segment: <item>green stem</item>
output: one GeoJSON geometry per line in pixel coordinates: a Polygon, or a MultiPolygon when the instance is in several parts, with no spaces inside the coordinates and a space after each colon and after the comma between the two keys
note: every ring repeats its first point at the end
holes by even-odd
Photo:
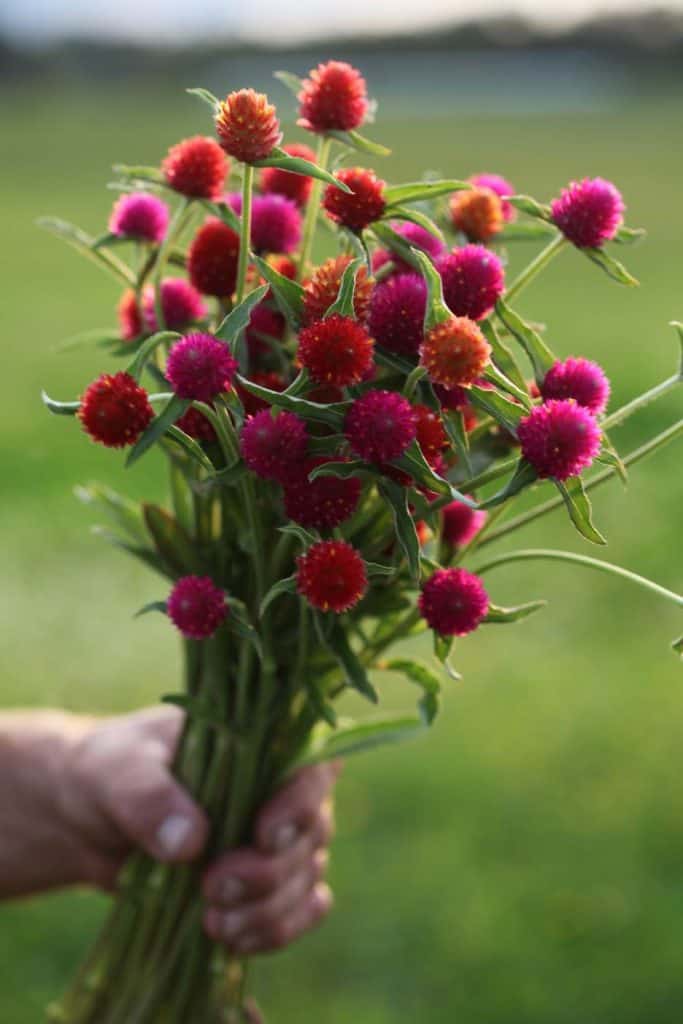
{"type": "Polygon", "coordinates": [[[570,552],[545,549],[528,549],[501,554],[474,570],[479,576],[505,563],[529,560],[554,560],[577,564],[626,579],[671,601],[679,606],[683,606],[683,596],[671,591],[648,579],[619,566],[595,559],[591,557],[570,552]]]}
{"type": "Polygon", "coordinates": [[[506,292],[505,299],[508,303],[514,299],[540,272],[568,242],[562,234],[558,233],[536,257],[519,275],[506,292]]]}
{"type": "Polygon", "coordinates": [[[676,374],[635,398],[605,418],[600,425],[604,431],[614,426],[619,426],[632,415],[648,404],[664,395],[683,382],[683,376],[676,374]]]}
{"type": "MultiPolygon", "coordinates": [[[[323,182],[315,178],[308,202],[306,212],[303,229],[301,254],[297,277],[298,282],[303,279],[312,251],[323,182]]],[[[330,137],[322,135],[319,140],[315,163],[324,170],[327,169],[332,141],[330,137]]]]}
{"type": "Polygon", "coordinates": [[[251,240],[251,222],[254,167],[248,163],[243,166],[241,225],[239,256],[236,289],[236,304],[240,303],[244,298],[251,240]]]}
{"type": "MultiPolygon", "coordinates": [[[[479,474],[463,482],[457,484],[457,487],[460,492],[468,492],[476,489],[505,475],[516,468],[518,460],[517,456],[506,459],[503,463],[498,463],[479,474]]],[[[451,500],[447,495],[447,502],[451,500]]]]}

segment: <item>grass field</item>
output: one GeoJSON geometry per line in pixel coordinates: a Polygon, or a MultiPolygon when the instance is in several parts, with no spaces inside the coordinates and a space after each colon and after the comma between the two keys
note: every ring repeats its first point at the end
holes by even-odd
{"type": "MultiPolygon", "coordinates": [[[[258,971],[263,1003],[274,1024],[422,1021],[437,1024],[670,1024],[683,1013],[683,788],[679,754],[683,743],[681,670],[668,646],[682,626],[673,607],[604,577],[537,565],[499,571],[489,582],[497,603],[547,596],[550,608],[522,626],[481,631],[460,646],[458,665],[466,679],[446,693],[444,714],[429,739],[350,764],[339,793],[339,828],[332,873],[339,908],[325,930],[258,971]]],[[[55,354],[57,342],[78,330],[112,322],[117,286],[32,225],[38,213],[57,213],[95,232],[102,230],[113,194],[102,189],[112,162],[156,163],[170,141],[206,129],[201,108],[183,94],[138,98],[119,91],[110,96],[0,95],[4,141],[0,177],[3,212],[3,350],[0,530],[3,568],[0,703],[58,705],[106,712],[142,705],[174,684],[177,652],[163,621],[132,622],[134,610],[159,595],[156,581],[87,534],[91,516],[70,495],[75,483],[97,477],[141,495],[161,496],[161,473],[151,460],[124,477],[120,460],[88,444],[71,422],[51,419],[40,410],[39,388],[69,399],[103,366],[101,355],[85,352],[55,354]]],[[[500,120],[470,117],[378,124],[372,131],[396,150],[383,171],[390,180],[410,180],[428,167],[456,177],[484,169],[504,172],[523,190],[546,200],[572,177],[598,173],[617,180],[629,201],[629,223],[648,227],[648,241],[623,255],[642,283],[641,290],[620,289],[575,252],[566,252],[521,302],[522,311],[549,324],[549,337],[559,353],[590,353],[614,376],[614,405],[673,371],[677,350],[667,320],[683,317],[680,246],[683,234],[681,106],[672,100],[610,113],[500,120]]],[[[35,1024],[45,1003],[64,983],[104,909],[102,898],[73,892],[0,909],[0,1021],[35,1024]]],[[[606,556],[675,588],[681,586],[681,445],[634,470],[628,494],[615,483],[595,494],[596,519],[611,540],[606,556]]],[[[625,451],[681,415],[679,395],[648,409],[614,438],[625,451]]],[[[519,543],[584,548],[559,512],[519,536],[519,543]]],[[[384,687],[388,702],[407,706],[413,692],[384,687]]]]}

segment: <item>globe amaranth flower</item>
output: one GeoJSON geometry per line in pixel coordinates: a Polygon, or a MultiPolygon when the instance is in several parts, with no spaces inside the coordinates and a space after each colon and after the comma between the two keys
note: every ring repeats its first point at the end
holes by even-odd
{"type": "Polygon", "coordinates": [[[449,442],[441,417],[438,413],[424,405],[418,404],[413,406],[416,419],[416,435],[418,443],[426,460],[431,463],[441,456],[444,450],[448,447],[449,442]]]}
{"type": "Polygon", "coordinates": [[[189,198],[218,199],[222,193],[229,166],[225,154],[216,141],[207,137],[197,136],[185,140],[171,147],[162,164],[162,170],[167,184],[177,192],[189,198]]]}
{"type": "MultiPolygon", "coordinates": [[[[286,389],[287,383],[281,375],[273,371],[258,371],[249,374],[248,380],[272,391],[281,392],[286,389]]],[[[238,384],[236,390],[247,416],[251,416],[260,411],[269,408],[268,402],[238,384]]]]}
{"type": "Polygon", "coordinates": [[[490,188],[474,187],[470,189],[457,192],[452,195],[449,202],[449,210],[454,227],[465,235],[471,242],[487,242],[502,230],[504,222],[502,202],[498,194],[490,188]]]}
{"type": "Polygon", "coordinates": [[[472,385],[481,374],[490,361],[491,349],[480,329],[474,321],[466,317],[453,316],[429,330],[420,348],[420,363],[426,369],[431,381],[450,389],[458,385],[466,387],[472,385]]]}
{"type": "Polygon", "coordinates": [[[481,245],[469,244],[442,255],[437,261],[437,268],[441,274],[444,299],[447,305],[456,316],[466,316],[473,320],[480,320],[487,316],[492,310],[505,288],[505,278],[503,265],[499,257],[481,245]]]}
{"type": "MultiPolygon", "coordinates": [[[[444,251],[445,247],[443,242],[428,230],[419,225],[409,222],[392,222],[391,226],[393,230],[407,241],[411,247],[419,249],[426,253],[435,261],[444,251]]],[[[373,273],[375,273],[391,262],[393,273],[414,272],[414,268],[403,260],[398,254],[385,249],[378,249],[373,253],[372,262],[373,273]]]]}
{"type": "Polygon", "coordinates": [[[359,71],[346,62],[330,61],[312,70],[302,84],[302,88],[298,95],[300,103],[300,116],[297,123],[311,132],[320,133],[331,131],[351,131],[361,126],[368,112],[369,106],[365,81],[359,71]]]}
{"type": "Polygon", "coordinates": [[[487,517],[486,511],[472,508],[460,501],[455,500],[441,509],[442,533],[442,539],[453,548],[460,548],[466,546],[478,533],[486,521],[487,517]]]}
{"type": "Polygon", "coordinates": [[[117,315],[121,337],[123,341],[133,341],[143,332],[144,327],[135,290],[127,289],[122,295],[117,307],[117,315]]]}
{"type": "MultiPolygon", "coordinates": [[[[204,319],[207,315],[207,309],[200,293],[187,281],[181,278],[166,278],[161,283],[161,303],[165,329],[176,331],[180,331],[204,319]]],[[[154,286],[150,284],[144,288],[142,300],[144,324],[151,333],[160,329],[157,318],[154,286]]]]}
{"type": "Polygon", "coordinates": [[[113,206],[109,221],[109,231],[117,237],[134,239],[158,244],[163,240],[167,230],[169,219],[169,211],[167,205],[158,196],[142,193],[125,193],[120,196],[113,206]]]}
{"type": "Polygon", "coordinates": [[[341,169],[333,175],[352,190],[349,194],[332,185],[328,185],[323,196],[322,204],[327,214],[332,220],[345,226],[354,232],[359,232],[382,216],[386,205],[384,194],[385,183],[372,170],[355,167],[341,169]]]}
{"type": "Polygon", "coordinates": [[[516,208],[504,197],[515,196],[515,188],[508,180],[498,174],[488,173],[479,173],[471,176],[467,181],[476,187],[489,189],[498,195],[501,199],[503,219],[507,223],[514,221],[517,215],[516,208]]]}
{"type": "Polygon", "coordinates": [[[351,318],[336,314],[315,322],[300,331],[297,353],[298,362],[307,369],[315,382],[339,387],[343,387],[358,383],[370,373],[373,367],[374,342],[363,326],[351,318]]]}
{"type": "Polygon", "coordinates": [[[517,433],[524,456],[541,478],[552,477],[560,481],[577,475],[591,463],[600,450],[601,434],[597,422],[591,413],[572,399],[558,400],[552,399],[535,408],[519,422],[517,433]]]}
{"type": "MultiPolygon", "coordinates": [[[[261,192],[279,194],[291,200],[300,208],[306,205],[313,185],[313,180],[310,176],[295,173],[275,167],[268,167],[262,169],[259,179],[259,185],[261,192]]],[[[283,150],[290,156],[304,159],[312,163],[316,163],[316,155],[311,148],[304,144],[294,143],[283,146],[283,150]]]]}
{"type": "MultiPolygon", "coordinates": [[[[252,200],[251,245],[258,253],[273,253],[286,254],[295,250],[301,240],[302,222],[300,210],[294,201],[274,192],[263,195],[255,195],[252,200]]],[[[241,217],[242,199],[240,193],[233,193],[228,198],[229,204],[237,215],[241,217]]]]}
{"type": "Polygon", "coordinates": [[[579,182],[572,182],[551,205],[552,220],[568,240],[580,248],[597,248],[614,238],[622,222],[625,206],[621,195],[613,183],[601,178],[590,179],[586,178],[579,182]]]}
{"type": "Polygon", "coordinates": [[[437,570],[423,585],[419,601],[420,613],[434,631],[442,636],[463,636],[475,630],[488,613],[489,601],[487,593],[480,578],[462,568],[446,568],[437,570]]]}
{"type": "Polygon", "coordinates": [[[610,387],[609,381],[602,368],[595,362],[582,358],[570,357],[562,362],[556,362],[547,373],[540,387],[540,392],[543,399],[573,399],[596,416],[604,412],[609,399],[610,387]]]}
{"type": "Polygon", "coordinates": [[[345,418],[344,431],[354,453],[369,462],[384,463],[399,458],[416,438],[416,414],[409,401],[397,392],[382,390],[373,390],[354,401],[345,418]]]}
{"type": "Polygon", "coordinates": [[[198,441],[204,441],[208,442],[216,440],[216,434],[212,424],[200,410],[190,407],[185,412],[175,425],[190,437],[198,441]]]}
{"type": "Polygon", "coordinates": [[[240,240],[238,234],[228,225],[217,218],[210,217],[200,228],[191,243],[188,253],[188,274],[193,287],[203,294],[222,298],[231,296],[235,289],[239,256],[240,240]]]}
{"type": "Polygon", "coordinates": [[[256,92],[252,89],[244,89],[230,93],[220,105],[216,118],[216,129],[221,147],[230,155],[243,163],[252,164],[269,156],[274,148],[282,141],[282,135],[275,107],[269,103],[266,95],[256,92]]]}
{"type": "Polygon", "coordinates": [[[208,334],[195,333],[187,336],[174,343],[169,352],[165,374],[178,397],[207,403],[212,401],[216,396],[230,387],[238,366],[226,343],[208,334]]]}
{"type": "Polygon", "coordinates": [[[305,554],[298,557],[296,578],[298,591],[314,607],[326,612],[330,611],[338,614],[347,611],[360,601],[367,589],[368,582],[365,564],[357,550],[342,540],[325,540],[312,545],[305,554]]]}
{"type": "Polygon", "coordinates": [[[248,468],[262,478],[274,480],[284,484],[299,476],[308,449],[308,438],[305,422],[291,412],[280,411],[275,415],[267,408],[246,419],[240,435],[240,445],[243,458],[248,468]]]}
{"type": "Polygon", "coordinates": [[[331,462],[346,462],[342,457],[317,456],[307,460],[302,468],[300,476],[289,481],[284,490],[285,513],[288,517],[302,526],[320,529],[332,529],[348,519],[356,510],[360,497],[362,486],[358,477],[341,478],[330,475],[323,475],[309,481],[308,476],[317,466],[331,462]]]}
{"type": "Polygon", "coordinates": [[[368,317],[368,327],[376,342],[392,352],[404,355],[416,355],[423,338],[423,329],[427,297],[426,283],[422,276],[413,272],[393,276],[377,285],[373,290],[368,317]]]}
{"type": "Polygon", "coordinates": [[[286,320],[265,298],[251,310],[249,322],[245,334],[250,357],[255,360],[269,352],[273,342],[279,342],[283,339],[286,327],[286,320]]]}
{"type": "MultiPolygon", "coordinates": [[[[326,312],[337,299],[342,278],[345,270],[351,261],[351,256],[341,255],[329,259],[315,269],[304,289],[303,320],[306,325],[324,317],[326,312]]],[[[372,292],[372,283],[368,276],[366,268],[362,266],[356,275],[354,295],[354,311],[357,320],[364,321],[366,318],[372,292]]]]}
{"type": "Polygon", "coordinates": [[[118,448],[134,444],[153,419],[154,413],[145,390],[127,372],[119,372],[113,375],[103,374],[89,385],[82,397],[78,415],[85,430],[93,440],[108,447],[118,448]]]}
{"type": "Polygon", "coordinates": [[[198,640],[206,639],[212,636],[224,621],[228,614],[228,608],[224,592],[207,576],[189,575],[181,578],[176,582],[168,598],[167,607],[168,616],[179,631],[187,638],[198,640]]]}

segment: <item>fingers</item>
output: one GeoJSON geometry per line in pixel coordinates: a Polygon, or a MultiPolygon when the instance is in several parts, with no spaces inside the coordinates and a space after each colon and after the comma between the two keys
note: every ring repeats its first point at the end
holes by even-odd
{"type": "Polygon", "coordinates": [[[298,833],[306,831],[317,818],[322,803],[332,788],[341,770],[341,761],[303,768],[277,792],[265,806],[257,818],[254,835],[255,845],[265,852],[274,853],[287,847],[298,833]]]}

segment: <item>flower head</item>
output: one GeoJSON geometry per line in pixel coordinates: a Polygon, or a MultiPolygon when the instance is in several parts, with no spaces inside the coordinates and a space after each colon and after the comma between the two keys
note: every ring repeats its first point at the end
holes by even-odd
{"type": "MultiPolygon", "coordinates": [[[[287,383],[281,375],[273,371],[257,372],[250,374],[248,379],[254,383],[273,391],[281,392],[285,390],[287,383]]],[[[261,410],[269,408],[267,401],[252,393],[238,384],[236,389],[247,416],[252,416],[261,410]]]]}
{"type": "Polygon", "coordinates": [[[622,222],[625,207],[621,194],[611,182],[601,178],[590,179],[586,178],[579,182],[572,182],[551,205],[552,219],[566,238],[579,248],[597,248],[614,238],[622,222]]]}
{"type": "Polygon", "coordinates": [[[489,362],[491,349],[480,329],[474,321],[466,317],[453,317],[435,326],[425,337],[420,349],[420,363],[425,367],[432,381],[450,390],[457,385],[468,387],[475,382],[489,362]]]}
{"type": "Polygon", "coordinates": [[[561,481],[578,474],[585,468],[590,465],[600,449],[601,435],[597,422],[589,411],[572,399],[558,400],[552,399],[532,409],[530,413],[520,421],[517,432],[524,456],[533,466],[541,478],[552,477],[561,481]]]}
{"type": "Polygon", "coordinates": [[[487,518],[487,511],[472,508],[460,501],[455,500],[441,509],[442,525],[442,537],[445,542],[455,548],[463,547],[469,543],[483,526],[487,518]]]}
{"type": "Polygon", "coordinates": [[[426,283],[422,276],[412,272],[392,276],[375,287],[371,299],[368,320],[368,327],[378,344],[395,353],[407,355],[416,355],[423,338],[423,328],[427,297],[426,283]]]}
{"type": "Polygon", "coordinates": [[[396,392],[383,390],[373,390],[354,401],[345,418],[344,431],[354,453],[366,461],[380,463],[389,462],[401,456],[416,437],[416,414],[408,400],[396,392]]]}
{"type": "Polygon", "coordinates": [[[160,244],[165,236],[169,220],[168,206],[157,196],[145,193],[124,193],[116,200],[110,216],[109,231],[115,236],[160,244]]]}
{"type": "Polygon", "coordinates": [[[298,478],[292,478],[287,484],[284,491],[285,511],[288,517],[303,526],[321,529],[332,529],[346,520],[355,512],[361,493],[361,481],[358,477],[341,478],[330,475],[322,475],[312,480],[308,480],[309,473],[318,466],[330,462],[342,462],[347,461],[340,457],[317,456],[306,461],[298,478]]]}
{"type": "MultiPolygon", "coordinates": [[[[291,200],[299,207],[304,207],[310,195],[314,180],[309,176],[286,171],[276,167],[267,167],[262,170],[259,179],[259,185],[261,192],[279,194],[291,200]]],[[[283,150],[290,156],[302,158],[312,163],[316,163],[316,155],[307,145],[298,143],[284,145],[283,150]]]]}
{"type": "Polygon", "coordinates": [[[308,78],[304,80],[298,98],[300,102],[300,116],[297,123],[311,132],[322,133],[334,130],[349,131],[361,126],[367,114],[369,106],[365,81],[359,71],[346,62],[330,61],[312,70],[308,78]]]}
{"type": "Polygon", "coordinates": [[[269,103],[266,95],[256,92],[252,89],[244,89],[230,93],[222,103],[216,116],[216,129],[222,148],[234,158],[244,163],[252,164],[269,156],[271,152],[283,140],[275,107],[269,103]]]}
{"type": "Polygon", "coordinates": [[[204,294],[219,297],[229,297],[235,289],[239,256],[240,239],[237,233],[228,225],[217,218],[210,217],[202,226],[194,237],[188,253],[188,272],[192,286],[204,294]]]}
{"type": "MultiPolygon", "coordinates": [[[[181,278],[166,278],[161,283],[161,305],[166,329],[180,331],[205,318],[207,314],[207,309],[200,294],[192,284],[181,278]]],[[[148,285],[143,292],[143,315],[146,327],[150,332],[159,330],[156,312],[155,291],[153,285],[148,285]]]]}
{"type": "Polygon", "coordinates": [[[207,576],[188,575],[179,579],[174,586],[168,599],[167,606],[168,616],[176,627],[185,637],[198,640],[205,639],[213,635],[226,618],[228,611],[224,592],[207,576]]]}
{"type": "Polygon", "coordinates": [[[199,441],[212,441],[216,439],[216,435],[212,424],[200,410],[190,407],[185,412],[175,425],[190,437],[199,441]]]}
{"type": "Polygon", "coordinates": [[[123,371],[112,375],[104,374],[91,383],[82,397],[78,415],[84,428],[92,439],[108,447],[118,448],[134,444],[155,416],[145,389],[139,386],[133,377],[123,371]]]}
{"type": "Polygon", "coordinates": [[[489,603],[488,596],[480,578],[462,568],[438,569],[423,586],[419,601],[419,608],[423,617],[435,632],[444,636],[463,636],[475,630],[488,612],[489,603]]]}
{"type": "Polygon", "coordinates": [[[269,351],[272,340],[280,342],[283,338],[286,326],[285,318],[265,299],[255,306],[251,311],[249,322],[245,335],[250,356],[255,359],[269,351]]]}
{"type": "Polygon", "coordinates": [[[347,611],[356,604],[366,592],[368,583],[365,564],[359,553],[349,544],[340,540],[325,540],[312,545],[305,554],[298,557],[296,574],[298,591],[314,607],[326,612],[331,611],[338,614],[347,611]]]}
{"type": "Polygon", "coordinates": [[[480,173],[472,176],[468,179],[471,184],[477,187],[489,189],[495,193],[501,198],[503,218],[505,222],[511,222],[515,220],[517,213],[516,209],[505,197],[511,196],[515,195],[515,188],[510,182],[500,175],[489,173],[480,173]]]}
{"type": "MultiPolygon", "coordinates": [[[[422,250],[435,260],[444,252],[445,247],[442,241],[429,231],[421,226],[410,222],[399,222],[391,224],[392,229],[409,243],[411,247],[422,250]]],[[[401,273],[414,272],[414,268],[402,260],[397,254],[385,249],[379,249],[374,252],[372,260],[373,273],[377,271],[391,261],[395,273],[401,273]]]]}
{"type": "Polygon", "coordinates": [[[308,445],[308,439],[305,422],[291,412],[281,411],[274,416],[270,409],[264,409],[247,419],[242,429],[240,437],[241,452],[248,468],[262,478],[276,480],[284,484],[300,474],[301,466],[305,459],[308,445]]]}
{"type": "Polygon", "coordinates": [[[385,183],[377,177],[374,170],[355,168],[343,168],[335,173],[335,177],[351,189],[350,193],[344,192],[332,185],[328,185],[324,193],[322,205],[330,218],[357,233],[382,216],[386,205],[384,194],[385,183]]]}
{"type": "Polygon", "coordinates": [[[220,197],[229,168],[229,164],[223,151],[215,140],[207,137],[197,136],[183,141],[170,148],[162,164],[162,171],[169,186],[186,197],[216,199],[220,197]]]}
{"type": "Polygon", "coordinates": [[[131,288],[126,290],[122,295],[117,307],[117,315],[122,341],[131,341],[137,338],[143,331],[143,324],[135,291],[131,288]]]}
{"type": "Polygon", "coordinates": [[[487,242],[502,230],[504,221],[501,197],[490,188],[474,187],[473,188],[453,193],[449,202],[450,215],[455,228],[465,234],[470,241],[487,242]]]}
{"type": "Polygon", "coordinates": [[[351,318],[336,314],[313,323],[300,332],[297,357],[301,365],[307,369],[315,382],[343,387],[358,383],[369,374],[373,366],[374,342],[363,326],[351,318]]]}
{"type": "Polygon", "coordinates": [[[441,275],[445,302],[456,316],[466,316],[474,320],[481,320],[489,314],[504,291],[505,283],[504,269],[499,257],[481,245],[469,244],[443,255],[437,262],[437,267],[441,275]]]}
{"type": "MultiPolygon", "coordinates": [[[[263,195],[255,195],[252,201],[251,244],[258,253],[275,253],[286,254],[295,250],[301,239],[302,223],[301,214],[298,207],[294,201],[280,194],[274,192],[263,195]]],[[[236,193],[229,196],[229,204],[238,216],[241,216],[242,199],[240,194],[236,193]]]]}
{"type": "Polygon", "coordinates": [[[444,449],[448,447],[448,439],[441,416],[436,412],[424,405],[418,404],[413,407],[416,418],[416,434],[418,443],[426,460],[432,462],[443,453],[444,449]]]}
{"type": "Polygon", "coordinates": [[[174,343],[170,350],[166,366],[166,375],[177,395],[181,398],[205,402],[210,402],[219,394],[229,387],[239,365],[232,355],[227,344],[208,334],[195,333],[187,336],[174,343]]]}
{"type": "MultiPolygon", "coordinates": [[[[329,259],[314,271],[304,290],[303,318],[305,325],[322,319],[329,308],[337,299],[343,273],[351,261],[351,256],[340,255],[329,259]]],[[[354,297],[354,310],[356,318],[362,321],[366,318],[372,290],[372,283],[368,277],[367,271],[363,265],[356,275],[354,297]]]]}
{"type": "Polygon", "coordinates": [[[582,358],[570,357],[562,362],[556,362],[547,373],[541,385],[540,390],[543,399],[573,399],[596,416],[604,412],[608,402],[610,391],[609,381],[602,368],[595,362],[582,358]]]}

